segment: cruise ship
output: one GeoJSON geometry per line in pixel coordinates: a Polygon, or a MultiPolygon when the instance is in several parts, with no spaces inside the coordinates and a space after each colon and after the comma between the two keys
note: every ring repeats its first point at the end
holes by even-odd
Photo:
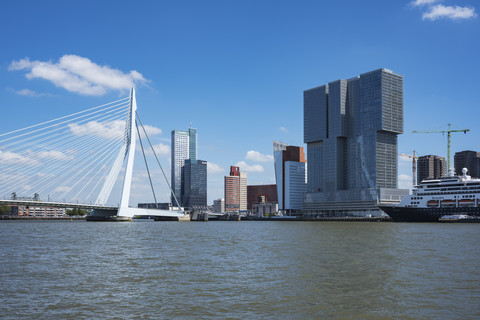
{"type": "Polygon", "coordinates": [[[444,177],[437,179],[425,179],[413,189],[412,194],[404,197],[398,205],[379,205],[379,208],[391,217],[395,222],[437,222],[441,217],[449,215],[458,215],[467,216],[470,218],[480,218],[480,179],[471,177],[467,174],[468,170],[465,167],[462,171],[463,175],[458,176],[444,177]]]}

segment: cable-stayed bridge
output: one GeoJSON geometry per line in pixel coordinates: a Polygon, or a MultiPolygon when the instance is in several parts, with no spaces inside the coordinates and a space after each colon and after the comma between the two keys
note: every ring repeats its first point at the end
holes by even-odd
{"type": "MultiPolygon", "coordinates": [[[[134,88],[129,97],[125,98],[69,115],[6,133],[0,135],[0,204],[19,205],[27,205],[92,209],[90,220],[106,220],[120,217],[129,218],[136,216],[150,216],[183,217],[185,213],[176,202],[178,210],[166,210],[135,208],[129,206],[135,149],[138,137],[144,158],[145,153],[142,135],[148,142],[165,178],[166,183],[170,186],[145,129],[138,115],[134,88]],[[115,186],[121,189],[120,200],[117,204],[112,204],[110,199],[115,186]]],[[[145,163],[154,199],[157,201],[147,161],[145,163]]]]}

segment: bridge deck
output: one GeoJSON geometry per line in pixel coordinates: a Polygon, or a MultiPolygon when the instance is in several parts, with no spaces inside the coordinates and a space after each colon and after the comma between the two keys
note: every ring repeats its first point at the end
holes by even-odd
{"type": "Polygon", "coordinates": [[[70,203],[54,202],[44,201],[22,200],[0,200],[0,204],[8,205],[25,206],[30,206],[51,207],[70,208],[87,209],[91,210],[96,209],[113,210],[117,210],[119,207],[112,206],[100,205],[90,204],[70,203]]]}

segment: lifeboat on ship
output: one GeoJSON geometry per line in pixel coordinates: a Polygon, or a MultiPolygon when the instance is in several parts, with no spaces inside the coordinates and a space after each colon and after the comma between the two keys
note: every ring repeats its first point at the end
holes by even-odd
{"type": "Polygon", "coordinates": [[[473,199],[463,199],[459,200],[459,206],[466,207],[474,206],[475,202],[475,200],[473,199]]]}
{"type": "Polygon", "coordinates": [[[428,201],[427,202],[427,206],[430,207],[438,207],[439,203],[439,200],[430,200],[428,201]]]}
{"type": "Polygon", "coordinates": [[[441,206],[444,207],[455,207],[456,205],[456,200],[452,200],[448,199],[450,200],[442,200],[441,202],[441,206]]]}

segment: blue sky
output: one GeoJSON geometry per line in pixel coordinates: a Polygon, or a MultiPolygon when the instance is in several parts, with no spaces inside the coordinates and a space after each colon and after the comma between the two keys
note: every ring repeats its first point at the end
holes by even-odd
{"type": "MultiPolygon", "coordinates": [[[[405,134],[399,135],[399,152],[446,155],[446,137],[441,134],[412,134],[412,130],[443,130],[449,122],[455,128],[472,130],[467,134],[452,134],[452,151],[477,150],[480,82],[480,32],[479,3],[474,0],[358,1],[148,1],[21,1],[3,1],[0,7],[0,106],[3,117],[1,132],[6,132],[82,110],[127,96],[129,86],[135,85],[140,116],[145,123],[163,130],[152,138],[161,152],[164,166],[169,170],[170,130],[187,129],[191,123],[198,131],[198,158],[210,162],[208,203],[223,196],[223,178],[230,165],[240,164],[248,173],[248,184],[273,184],[272,139],[303,147],[303,90],[339,79],[345,79],[382,67],[404,75],[405,134]],[[74,71],[83,65],[90,76],[83,79],[74,71]],[[40,72],[34,67],[43,64],[49,71],[40,72]],[[58,70],[68,71],[66,76],[57,74],[58,70]]],[[[400,187],[408,187],[411,179],[411,160],[399,158],[400,187]]],[[[132,201],[151,201],[148,191],[143,192],[138,179],[137,194],[132,195],[132,201]]],[[[168,200],[168,190],[160,189],[164,194],[161,199],[168,200]]]]}

